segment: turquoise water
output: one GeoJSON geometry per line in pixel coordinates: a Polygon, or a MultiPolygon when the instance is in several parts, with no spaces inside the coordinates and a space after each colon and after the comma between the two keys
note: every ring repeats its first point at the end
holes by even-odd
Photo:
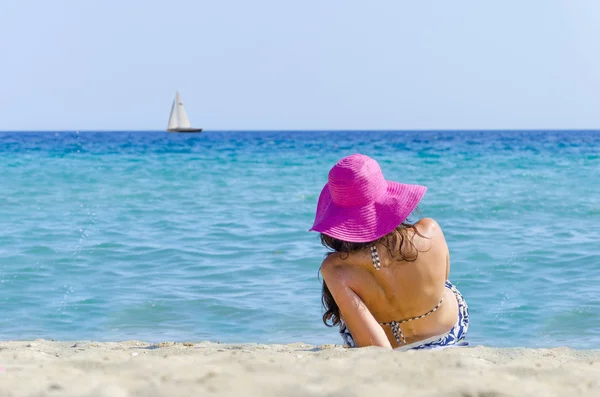
{"type": "Polygon", "coordinates": [[[159,132],[88,132],[0,133],[0,339],[187,340],[276,343],[299,341],[311,343],[340,343],[336,331],[321,324],[320,289],[317,271],[324,252],[317,235],[309,232],[318,196],[330,168],[339,158],[359,151],[378,159],[387,178],[430,187],[420,207],[423,215],[437,219],[445,231],[451,252],[451,278],[467,298],[471,313],[470,341],[475,344],[506,346],[599,348],[600,340],[600,131],[524,132],[514,131],[448,132],[209,132],[198,135],[176,135],[159,132]]]}

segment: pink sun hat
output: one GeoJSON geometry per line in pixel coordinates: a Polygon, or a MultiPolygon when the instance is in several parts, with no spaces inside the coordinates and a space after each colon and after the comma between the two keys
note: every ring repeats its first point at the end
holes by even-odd
{"type": "Polygon", "coordinates": [[[340,160],[330,171],[328,177],[328,182],[324,187],[319,197],[314,225],[309,231],[316,231],[340,240],[351,242],[369,242],[377,240],[392,231],[402,223],[415,209],[427,190],[426,186],[404,184],[386,180],[377,161],[365,155],[359,154],[353,154],[340,160]]]}

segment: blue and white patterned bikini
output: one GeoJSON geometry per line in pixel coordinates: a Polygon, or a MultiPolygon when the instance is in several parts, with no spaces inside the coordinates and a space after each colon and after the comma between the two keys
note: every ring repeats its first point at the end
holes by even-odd
{"type": "MultiPolygon", "coordinates": [[[[445,287],[451,290],[456,297],[458,304],[458,318],[456,324],[445,334],[410,344],[407,344],[401,329],[401,324],[420,319],[429,315],[438,310],[443,301],[443,297],[435,307],[426,313],[419,316],[397,321],[379,323],[383,326],[389,326],[399,346],[396,350],[413,350],[436,349],[450,347],[467,346],[468,342],[463,341],[468,331],[469,321],[468,305],[460,293],[450,281],[445,281],[445,287]]],[[[340,324],[340,334],[344,342],[346,347],[356,347],[354,340],[343,319],[340,324]]],[[[380,270],[381,265],[376,247],[372,245],[371,252],[373,263],[376,270],[380,270]]]]}

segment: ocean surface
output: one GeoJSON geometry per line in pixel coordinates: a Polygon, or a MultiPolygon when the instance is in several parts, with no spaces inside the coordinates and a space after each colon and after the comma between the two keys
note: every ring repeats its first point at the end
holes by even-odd
{"type": "Polygon", "coordinates": [[[336,330],[322,325],[318,269],[325,252],[316,233],[309,233],[318,196],[331,166],[343,156],[358,152],[377,158],[388,179],[430,187],[420,207],[423,216],[435,218],[444,229],[451,252],[451,279],[466,297],[471,312],[470,343],[497,346],[600,348],[600,131],[454,131],[206,132],[195,136],[154,132],[0,132],[0,339],[112,340],[257,342],[264,343],[341,343],[336,330]]]}

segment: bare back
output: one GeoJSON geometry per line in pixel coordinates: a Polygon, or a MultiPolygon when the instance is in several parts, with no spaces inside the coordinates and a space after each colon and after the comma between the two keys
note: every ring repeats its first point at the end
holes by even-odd
{"type": "MultiPolygon", "coordinates": [[[[452,328],[456,321],[458,312],[458,304],[452,292],[444,287],[450,271],[448,248],[442,230],[434,220],[425,217],[415,225],[422,237],[408,229],[407,239],[412,241],[418,252],[417,259],[413,262],[402,261],[398,253],[394,259],[385,246],[377,247],[381,264],[380,271],[374,268],[370,250],[367,249],[347,255],[331,254],[324,262],[322,268],[335,268],[336,282],[342,282],[358,296],[378,323],[402,320],[423,315],[436,306],[443,297],[443,302],[437,311],[424,318],[402,325],[402,330],[408,344],[442,334],[452,328]]],[[[383,327],[391,346],[398,345],[389,327],[383,327]]],[[[405,242],[402,248],[410,254],[411,245],[405,242]]],[[[326,282],[331,283],[324,274],[326,282]]]]}

